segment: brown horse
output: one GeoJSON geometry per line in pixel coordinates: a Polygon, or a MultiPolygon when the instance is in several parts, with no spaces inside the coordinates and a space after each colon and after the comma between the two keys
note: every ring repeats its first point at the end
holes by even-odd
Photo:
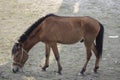
{"type": "Polygon", "coordinates": [[[45,55],[46,57],[45,64],[42,69],[45,71],[48,66],[49,66],[49,62],[50,50],[52,48],[54,54],[58,65],[58,73],[61,74],[62,68],[61,64],[60,63],[60,58],[57,46],[57,43],[66,44],[71,44],[75,43],[79,41],[84,41],[84,44],[86,48],[86,55],[87,53],[86,61],[84,65],[82,71],[81,69],[81,74],[85,73],[86,67],[89,61],[92,54],[91,51],[93,50],[94,54],[95,52],[96,60],[94,70],[94,72],[97,72],[97,70],[99,67],[99,61],[102,54],[103,41],[104,29],[102,25],[96,20],[92,18],[87,16],[85,17],[66,17],[58,16],[53,14],[49,14],[44,17],[41,18],[32,25],[19,39],[17,44],[16,42],[12,49],[13,61],[13,69],[12,69],[14,73],[18,72],[20,68],[22,68],[27,60],[28,58],[28,53],[31,48],[37,43],[41,41],[41,42],[45,43],[46,54],[45,55]]]}

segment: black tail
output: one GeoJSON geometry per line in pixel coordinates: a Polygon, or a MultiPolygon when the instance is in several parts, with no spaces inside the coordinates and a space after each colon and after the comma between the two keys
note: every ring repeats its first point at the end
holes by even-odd
{"type": "Polygon", "coordinates": [[[99,33],[96,38],[96,47],[98,54],[98,58],[101,58],[102,56],[103,43],[104,33],[104,28],[102,24],[100,23],[99,22],[100,28],[100,29],[99,33]]]}

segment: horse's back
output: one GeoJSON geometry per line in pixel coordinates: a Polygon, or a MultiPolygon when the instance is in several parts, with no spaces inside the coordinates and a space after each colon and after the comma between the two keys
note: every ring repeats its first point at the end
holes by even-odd
{"type": "Polygon", "coordinates": [[[49,41],[55,41],[61,43],[67,44],[71,44],[79,41],[84,38],[84,37],[86,34],[86,29],[89,33],[88,34],[92,32],[95,32],[95,28],[94,30],[95,27],[91,27],[95,25],[96,25],[97,22],[95,23],[94,24],[95,20],[89,17],[64,17],[56,16],[52,16],[48,18],[47,18],[44,23],[43,30],[43,34],[42,32],[43,38],[44,39],[45,39],[49,41]]]}

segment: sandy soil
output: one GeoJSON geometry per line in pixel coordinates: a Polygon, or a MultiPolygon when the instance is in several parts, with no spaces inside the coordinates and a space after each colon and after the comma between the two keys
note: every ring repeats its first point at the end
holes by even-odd
{"type": "Polygon", "coordinates": [[[0,0],[0,80],[120,80],[120,54],[119,56],[120,50],[120,1],[118,0],[66,0],[36,0],[0,0]],[[94,54],[90,61],[86,72],[84,76],[78,75],[78,74],[82,67],[84,63],[85,59],[85,49],[83,44],[82,43],[78,43],[71,45],[59,45],[59,50],[61,58],[61,63],[63,67],[63,72],[62,70],[63,75],[57,75],[55,71],[57,70],[57,67],[56,62],[52,53],[51,51],[51,55],[50,62],[50,66],[46,72],[41,71],[41,66],[43,66],[44,62],[44,44],[40,42],[35,46],[33,47],[29,53],[29,58],[24,67],[24,69],[22,73],[18,73],[16,74],[12,73],[11,68],[12,59],[11,56],[11,49],[14,43],[16,42],[20,35],[22,35],[25,30],[39,18],[45,15],[49,13],[54,13],[59,15],[70,16],[90,16],[95,18],[101,22],[104,25],[105,29],[104,43],[103,56],[100,65],[99,73],[94,75],[93,70],[95,59],[94,54]]]}

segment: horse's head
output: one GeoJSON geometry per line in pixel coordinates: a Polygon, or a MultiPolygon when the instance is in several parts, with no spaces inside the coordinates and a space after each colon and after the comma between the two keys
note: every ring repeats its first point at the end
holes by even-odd
{"type": "Polygon", "coordinates": [[[12,49],[13,62],[12,67],[12,71],[15,73],[21,70],[28,58],[28,56],[27,52],[20,43],[15,43],[12,49]]]}

